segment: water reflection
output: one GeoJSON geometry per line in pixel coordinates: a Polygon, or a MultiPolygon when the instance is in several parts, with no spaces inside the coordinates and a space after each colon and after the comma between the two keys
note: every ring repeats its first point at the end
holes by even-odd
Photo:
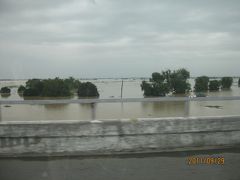
{"type": "Polygon", "coordinates": [[[146,102],[148,103],[144,102],[140,104],[142,104],[142,111],[146,112],[143,114],[146,114],[151,117],[165,117],[169,116],[173,117],[178,116],[184,116],[185,108],[185,102],[146,102]]]}
{"type": "Polygon", "coordinates": [[[11,96],[11,94],[9,93],[0,93],[2,98],[7,98],[11,96]]]}

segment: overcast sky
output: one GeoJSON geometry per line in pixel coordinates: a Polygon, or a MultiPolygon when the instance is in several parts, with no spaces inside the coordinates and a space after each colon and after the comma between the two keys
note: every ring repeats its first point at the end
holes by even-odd
{"type": "Polygon", "coordinates": [[[42,78],[59,76],[64,77],[73,76],[79,78],[106,77],[149,77],[155,71],[185,67],[190,71],[192,76],[206,75],[213,76],[240,76],[240,0],[234,0],[108,0],[0,0],[0,79],[7,78],[42,78]]]}

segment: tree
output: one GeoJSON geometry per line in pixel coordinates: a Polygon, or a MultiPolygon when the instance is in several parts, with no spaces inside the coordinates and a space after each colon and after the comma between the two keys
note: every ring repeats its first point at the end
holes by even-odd
{"type": "Polygon", "coordinates": [[[185,69],[178,69],[178,70],[171,72],[171,70],[162,71],[162,73],[160,73],[156,72],[152,73],[152,77],[150,78],[150,82],[142,81],[141,88],[143,92],[144,90],[144,96],[167,96],[165,95],[172,91],[174,93],[184,93],[189,90],[190,90],[190,85],[187,80],[190,76],[190,73],[185,69]]]}
{"type": "Polygon", "coordinates": [[[23,96],[40,96],[39,91],[37,89],[33,88],[26,88],[23,93],[23,96]]]}
{"type": "Polygon", "coordinates": [[[142,81],[141,88],[143,92],[144,90],[144,96],[151,96],[152,94],[152,85],[151,84],[146,82],[147,81],[142,81]]]}
{"type": "Polygon", "coordinates": [[[43,87],[42,89],[41,96],[52,97],[61,97],[68,96],[72,95],[72,94],[69,87],[64,81],[65,80],[58,78],[54,78],[56,79],[51,79],[43,80],[43,87]]]}
{"type": "Polygon", "coordinates": [[[74,77],[70,77],[66,79],[65,78],[64,83],[66,83],[70,90],[73,91],[77,91],[78,88],[81,82],[79,80],[72,78],[74,77]]]}
{"type": "Polygon", "coordinates": [[[238,85],[240,88],[240,77],[238,81],[238,85]]]}
{"type": "Polygon", "coordinates": [[[211,80],[209,83],[209,90],[212,91],[218,91],[220,87],[221,83],[220,81],[216,80],[211,80]]]}
{"type": "Polygon", "coordinates": [[[10,94],[11,92],[10,88],[6,87],[2,87],[0,91],[2,93],[6,94],[10,94]]]}
{"type": "Polygon", "coordinates": [[[70,92],[69,84],[66,83],[65,80],[58,78],[54,78],[56,79],[47,79],[43,80],[37,79],[32,79],[27,81],[26,84],[25,91],[23,87],[21,88],[23,91],[23,96],[36,96],[55,97],[63,97],[72,95],[71,90],[70,92]]]}
{"type": "Polygon", "coordinates": [[[44,85],[42,80],[38,79],[31,79],[27,81],[26,84],[26,90],[23,92],[23,96],[40,96],[43,89],[43,87],[44,85]]]}
{"type": "Polygon", "coordinates": [[[153,74],[152,72],[152,77],[150,78],[150,82],[142,81],[141,88],[144,92],[144,96],[165,96],[170,91],[169,82],[167,80],[167,73],[165,72],[160,73],[156,72],[154,72],[153,74]]]}
{"type": "Polygon", "coordinates": [[[18,89],[18,93],[21,94],[27,89],[22,85],[20,85],[18,89]]]}
{"type": "Polygon", "coordinates": [[[160,83],[156,83],[152,84],[152,96],[166,96],[167,92],[168,94],[170,90],[169,87],[168,83],[164,82],[160,83]]]}
{"type": "Polygon", "coordinates": [[[165,78],[164,74],[161,74],[157,72],[153,72],[155,73],[152,73],[152,78],[150,78],[150,82],[162,83],[165,79],[165,78]]]}
{"type": "Polygon", "coordinates": [[[171,89],[173,93],[185,93],[191,89],[190,86],[190,85],[187,80],[190,78],[190,73],[185,69],[181,69],[177,70],[172,73],[171,72],[170,79],[170,83],[171,89]]]}
{"type": "Polygon", "coordinates": [[[83,82],[85,83],[80,83],[79,87],[78,88],[78,96],[81,97],[99,97],[99,94],[97,88],[93,83],[89,82],[83,82]]]}
{"type": "Polygon", "coordinates": [[[225,89],[230,89],[232,85],[233,81],[233,78],[231,77],[222,77],[221,82],[222,88],[225,89]]]}
{"type": "Polygon", "coordinates": [[[209,77],[205,76],[199,76],[201,77],[197,77],[195,80],[195,86],[194,88],[196,92],[203,92],[208,90],[209,77]]]}

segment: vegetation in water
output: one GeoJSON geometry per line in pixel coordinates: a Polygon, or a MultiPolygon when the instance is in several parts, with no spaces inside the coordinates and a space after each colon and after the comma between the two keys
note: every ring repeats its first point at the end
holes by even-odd
{"type": "Polygon", "coordinates": [[[21,84],[18,88],[18,90],[17,90],[19,94],[23,94],[23,92],[27,89],[22,85],[21,84]]]}
{"type": "Polygon", "coordinates": [[[143,92],[144,90],[144,96],[166,96],[169,92],[176,93],[184,93],[190,90],[190,83],[189,85],[188,80],[190,77],[190,73],[185,69],[179,69],[172,72],[171,70],[163,71],[160,73],[156,72],[152,73],[152,77],[151,77],[149,82],[145,81],[142,81],[141,88],[143,92]]]}
{"type": "Polygon", "coordinates": [[[230,89],[232,85],[233,81],[233,78],[231,77],[222,77],[221,80],[221,85],[223,89],[230,89]]]}
{"type": "Polygon", "coordinates": [[[79,80],[75,79],[72,77],[65,79],[56,78],[52,79],[42,79],[44,80],[38,79],[31,79],[26,82],[26,86],[21,86],[18,88],[18,92],[23,94],[23,96],[31,96],[52,97],[65,97],[73,95],[74,92],[79,92],[79,88],[83,92],[82,88],[86,88],[86,93],[82,93],[81,95],[83,97],[97,96],[95,95],[99,96],[98,92],[96,93],[96,86],[91,83],[92,84],[87,83],[87,86],[83,86],[85,85],[85,83],[81,83],[79,80]]]}
{"type": "Polygon", "coordinates": [[[194,85],[195,92],[204,92],[208,90],[209,77],[205,76],[199,76],[201,77],[197,77],[195,80],[195,87],[194,85]]]}
{"type": "Polygon", "coordinates": [[[0,91],[0,93],[9,94],[11,93],[11,89],[8,87],[2,87],[0,91]]]}
{"type": "Polygon", "coordinates": [[[85,83],[80,83],[78,87],[78,91],[77,92],[79,97],[99,97],[99,94],[97,88],[93,83],[89,82],[83,82],[85,83]]]}
{"type": "MultiPolygon", "coordinates": [[[[79,97],[99,97],[99,93],[97,87],[93,83],[89,82],[82,82],[72,77],[65,79],[56,78],[52,79],[31,79],[26,82],[26,86],[20,85],[17,92],[25,97],[29,96],[52,97],[67,97],[72,95],[76,92],[79,97]]],[[[141,88],[144,92],[144,96],[166,96],[168,93],[183,94],[192,89],[188,81],[190,77],[190,73],[186,69],[182,68],[174,71],[168,70],[160,72],[162,73],[156,72],[152,73],[152,75],[149,81],[143,80],[141,84],[141,88]]],[[[196,96],[201,97],[206,96],[205,92],[209,90],[210,91],[219,91],[220,88],[225,89],[230,89],[232,85],[233,81],[233,77],[224,77],[219,80],[210,80],[209,82],[209,77],[205,76],[200,76],[195,79],[195,84],[194,88],[196,96]]],[[[10,95],[11,91],[10,87],[4,87],[0,89],[1,96],[10,95]]],[[[240,77],[237,84],[240,86],[240,77]]]]}
{"type": "Polygon", "coordinates": [[[211,80],[209,83],[209,91],[218,91],[220,89],[221,81],[215,80],[211,80]]]}
{"type": "Polygon", "coordinates": [[[181,69],[174,71],[170,74],[170,78],[169,80],[170,84],[170,88],[173,93],[185,93],[189,91],[190,89],[191,91],[190,82],[189,84],[188,80],[190,77],[190,73],[185,69],[181,69]]]}

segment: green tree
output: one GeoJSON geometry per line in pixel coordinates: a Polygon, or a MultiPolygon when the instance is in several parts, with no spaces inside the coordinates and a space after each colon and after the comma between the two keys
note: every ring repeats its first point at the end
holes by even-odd
{"type": "Polygon", "coordinates": [[[99,94],[97,88],[93,83],[89,82],[83,82],[85,83],[80,83],[79,87],[78,88],[78,96],[81,97],[99,97],[99,94]]]}
{"type": "Polygon", "coordinates": [[[153,74],[152,72],[152,77],[150,78],[150,82],[142,81],[141,88],[144,92],[144,96],[164,96],[168,93],[169,93],[170,88],[169,83],[167,80],[167,72],[157,73],[159,72],[154,72],[153,74]]]}
{"type": "Polygon", "coordinates": [[[150,82],[161,83],[165,80],[165,78],[164,74],[161,74],[157,72],[153,72],[155,73],[152,73],[152,78],[150,78],[150,82]]]}
{"type": "Polygon", "coordinates": [[[11,92],[10,88],[6,87],[2,87],[0,91],[2,93],[6,94],[10,94],[11,92]]]}
{"type": "Polygon", "coordinates": [[[144,90],[144,96],[151,96],[152,94],[152,84],[145,82],[147,81],[142,81],[141,88],[143,92],[144,90]]]}
{"type": "Polygon", "coordinates": [[[77,91],[78,88],[81,82],[79,80],[72,78],[74,77],[70,77],[64,80],[64,81],[67,85],[71,91],[77,91]]]}
{"type": "Polygon", "coordinates": [[[54,78],[56,79],[48,79],[43,81],[43,88],[41,94],[41,96],[52,97],[61,97],[68,96],[72,95],[69,86],[63,81],[65,80],[58,78],[54,78]]]}
{"type": "Polygon", "coordinates": [[[220,81],[216,80],[211,80],[209,83],[209,90],[212,91],[218,91],[220,87],[221,83],[220,81]]]}
{"type": "Polygon", "coordinates": [[[159,97],[163,96],[166,96],[167,92],[168,94],[170,90],[169,88],[169,84],[165,82],[161,82],[163,83],[154,83],[152,86],[152,96],[161,96],[159,97]]]}
{"type": "Polygon", "coordinates": [[[188,80],[190,77],[190,73],[185,69],[180,69],[178,70],[177,70],[172,73],[171,72],[170,79],[170,83],[171,89],[173,93],[185,93],[191,89],[190,86],[189,82],[188,84],[188,80]]]}
{"type": "Polygon", "coordinates": [[[197,77],[195,80],[195,86],[194,88],[196,92],[203,92],[208,90],[209,77],[205,76],[199,76],[201,77],[197,77]]]}
{"type": "Polygon", "coordinates": [[[162,73],[160,73],[156,72],[152,73],[152,77],[150,78],[150,82],[142,81],[141,88],[143,92],[144,90],[144,96],[167,96],[165,95],[172,91],[174,93],[184,93],[189,90],[190,90],[190,85],[188,82],[189,76],[190,78],[190,73],[185,69],[178,69],[178,70],[171,72],[171,70],[162,71],[162,73]]]}
{"type": "Polygon", "coordinates": [[[18,93],[21,94],[27,89],[22,85],[20,85],[18,89],[18,93]]]}
{"type": "Polygon", "coordinates": [[[233,81],[233,78],[231,77],[222,77],[221,80],[221,84],[223,89],[230,89],[232,85],[233,81]]]}
{"type": "Polygon", "coordinates": [[[40,96],[43,89],[43,87],[44,85],[42,80],[38,79],[31,79],[27,81],[26,84],[26,90],[23,92],[23,96],[40,96]]]}
{"type": "Polygon", "coordinates": [[[23,96],[40,96],[40,94],[38,90],[34,88],[26,88],[23,93],[23,96]]]}
{"type": "Polygon", "coordinates": [[[23,96],[36,96],[55,97],[64,97],[72,95],[71,91],[69,87],[69,84],[66,83],[65,80],[58,78],[54,78],[56,79],[47,79],[43,80],[37,79],[32,79],[27,81],[25,91],[23,87],[22,89],[23,90],[23,96]]]}

